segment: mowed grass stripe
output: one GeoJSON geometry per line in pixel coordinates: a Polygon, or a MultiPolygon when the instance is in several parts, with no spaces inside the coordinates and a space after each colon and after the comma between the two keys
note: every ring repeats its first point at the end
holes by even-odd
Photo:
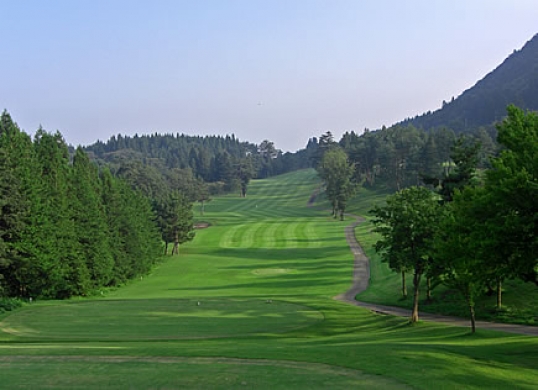
{"type": "Polygon", "coordinates": [[[280,227],[283,224],[279,222],[270,222],[272,223],[268,223],[268,228],[264,231],[262,245],[263,248],[274,248],[276,245],[276,232],[280,227]]]}
{"type": "Polygon", "coordinates": [[[232,240],[232,248],[239,248],[243,246],[241,245],[245,245],[244,242],[246,240],[248,241],[248,237],[246,239],[246,235],[248,236],[248,233],[251,228],[251,223],[247,223],[240,224],[240,228],[236,230],[232,240]]]}
{"type": "Polygon", "coordinates": [[[258,199],[266,197],[268,194],[272,189],[274,187],[268,179],[263,179],[259,180],[253,180],[251,183],[250,188],[247,195],[255,198],[258,199]]]}
{"type": "Polygon", "coordinates": [[[244,213],[244,209],[250,207],[246,207],[250,201],[251,203],[251,199],[247,198],[240,198],[238,195],[236,199],[235,195],[232,199],[232,196],[230,200],[230,205],[226,210],[227,212],[234,213],[239,215],[243,215],[244,213]]]}
{"type": "Polygon", "coordinates": [[[273,196],[264,206],[265,210],[268,212],[268,216],[273,216],[278,215],[295,216],[297,208],[293,206],[293,202],[292,201],[291,196],[273,196]]]}
{"type": "Polygon", "coordinates": [[[263,221],[259,227],[255,232],[253,237],[254,241],[254,246],[258,248],[262,248],[263,246],[265,235],[267,231],[271,224],[271,222],[267,220],[263,220],[263,221]]]}
{"type": "Polygon", "coordinates": [[[292,222],[294,223],[289,223],[286,228],[286,248],[297,248],[297,229],[300,223],[296,222],[292,222]]]}
{"type": "Polygon", "coordinates": [[[311,215],[311,211],[306,209],[305,206],[312,192],[318,186],[311,181],[316,176],[315,172],[302,172],[288,174],[278,178],[274,178],[259,180],[253,180],[250,185],[247,197],[242,199],[234,196],[228,196],[225,198],[228,205],[224,209],[228,215],[239,215],[245,220],[255,219],[260,218],[264,219],[273,218],[277,215],[297,216],[299,217],[311,215]],[[233,202],[236,205],[229,205],[233,202]]]}
{"type": "Polygon", "coordinates": [[[274,210],[273,210],[265,204],[262,201],[261,203],[257,203],[254,209],[255,210],[249,210],[247,215],[246,213],[245,218],[252,219],[265,219],[263,220],[275,218],[274,217],[274,210]]]}
{"type": "Polygon", "coordinates": [[[254,237],[257,233],[265,224],[266,223],[262,222],[251,224],[245,224],[246,230],[242,230],[243,234],[239,241],[239,248],[250,248],[255,247],[257,243],[254,239],[254,237]]]}
{"type": "Polygon", "coordinates": [[[308,248],[319,248],[321,245],[320,241],[318,240],[318,236],[314,227],[315,227],[316,223],[314,222],[310,222],[306,224],[306,229],[305,231],[306,237],[308,241],[308,248]]]}
{"type": "Polygon", "coordinates": [[[237,225],[230,228],[221,236],[221,240],[220,241],[219,246],[223,248],[232,248],[236,247],[235,242],[236,232],[244,226],[242,225],[237,225]]]}
{"type": "Polygon", "coordinates": [[[309,240],[306,233],[308,224],[308,220],[301,219],[295,231],[296,237],[296,244],[298,248],[308,248],[309,246],[309,240]]]}
{"type": "Polygon", "coordinates": [[[275,232],[274,236],[275,238],[275,247],[278,248],[285,248],[287,243],[287,229],[290,222],[291,221],[284,221],[278,228],[275,232]]]}

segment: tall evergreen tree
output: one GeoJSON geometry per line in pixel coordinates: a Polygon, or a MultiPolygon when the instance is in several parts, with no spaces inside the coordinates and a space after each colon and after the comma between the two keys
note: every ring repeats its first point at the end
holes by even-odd
{"type": "Polygon", "coordinates": [[[71,176],[71,186],[72,212],[77,238],[82,250],[85,262],[90,273],[93,287],[107,286],[112,281],[114,261],[111,253],[104,208],[102,202],[100,183],[96,165],[91,163],[86,153],[79,147],[74,154],[71,176]]]}
{"type": "Polygon", "coordinates": [[[52,134],[46,133],[43,129],[39,129],[36,134],[34,145],[40,170],[41,183],[39,191],[42,201],[38,212],[39,218],[36,231],[36,243],[39,249],[39,254],[43,279],[42,294],[49,297],[62,298],[74,295],[82,295],[87,293],[90,287],[90,276],[76,235],[69,192],[69,155],[67,147],[60,133],[52,134]]]}
{"type": "Polygon", "coordinates": [[[20,242],[29,223],[30,203],[24,187],[25,183],[21,175],[24,171],[24,163],[28,164],[30,160],[22,161],[17,152],[26,147],[26,152],[31,151],[31,144],[28,137],[20,131],[8,113],[4,111],[0,119],[0,244],[0,295],[17,295],[21,292],[22,286],[16,275],[20,273],[20,269],[24,260],[24,256],[21,252],[20,242]]]}

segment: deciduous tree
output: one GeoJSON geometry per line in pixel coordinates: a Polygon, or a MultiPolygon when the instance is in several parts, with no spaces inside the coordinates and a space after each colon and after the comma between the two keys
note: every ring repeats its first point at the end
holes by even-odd
{"type": "Polygon", "coordinates": [[[419,289],[421,278],[428,269],[430,263],[432,250],[432,241],[438,229],[438,223],[441,210],[437,196],[424,187],[410,187],[387,197],[386,206],[376,206],[370,211],[374,217],[373,222],[376,226],[375,231],[381,234],[382,238],[375,244],[375,248],[394,271],[400,272],[404,269],[413,270],[413,307],[411,322],[418,322],[419,289]]]}
{"type": "Polygon", "coordinates": [[[513,270],[524,280],[538,284],[538,173],[538,114],[531,112],[526,112],[511,105],[508,109],[508,116],[498,127],[498,141],[504,148],[498,158],[492,160],[493,168],[487,172],[485,187],[492,198],[497,220],[502,220],[502,235],[503,243],[511,254],[509,261],[513,270]]]}
{"type": "Polygon", "coordinates": [[[352,182],[352,178],[354,174],[354,169],[353,165],[349,163],[346,153],[339,146],[334,146],[323,154],[322,160],[318,166],[318,173],[324,182],[326,195],[331,203],[333,210],[333,214],[336,218],[338,213],[343,221],[347,202],[354,192],[355,186],[352,182]]]}

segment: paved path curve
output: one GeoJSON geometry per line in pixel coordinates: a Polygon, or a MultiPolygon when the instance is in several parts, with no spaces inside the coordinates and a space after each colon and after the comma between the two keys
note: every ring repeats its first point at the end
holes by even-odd
{"type": "MultiPolygon", "coordinates": [[[[355,296],[359,293],[365,290],[368,286],[370,278],[369,260],[362,249],[355,236],[355,227],[366,220],[364,218],[348,214],[348,216],[355,218],[355,222],[345,228],[345,233],[346,239],[354,256],[353,278],[353,282],[350,288],[345,292],[335,297],[335,299],[368,309],[376,313],[406,317],[411,317],[411,310],[400,308],[368,303],[355,300],[355,296]]],[[[476,321],[476,327],[480,329],[485,329],[534,336],[538,336],[538,327],[480,321],[476,321]]],[[[419,318],[423,320],[443,323],[451,325],[469,327],[470,325],[470,320],[462,318],[419,312],[419,318]]]]}

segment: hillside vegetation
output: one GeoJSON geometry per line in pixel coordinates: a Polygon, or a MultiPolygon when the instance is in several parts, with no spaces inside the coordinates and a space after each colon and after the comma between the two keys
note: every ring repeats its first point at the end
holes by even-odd
{"type": "Polygon", "coordinates": [[[458,97],[447,102],[443,102],[442,108],[433,112],[429,112],[405,121],[401,124],[410,125],[424,129],[430,129],[442,127],[450,128],[458,133],[475,131],[482,126],[487,127],[503,119],[506,114],[506,106],[513,104],[527,110],[538,110],[538,34],[527,42],[521,50],[515,50],[504,62],[469,89],[465,91],[458,97]]]}

